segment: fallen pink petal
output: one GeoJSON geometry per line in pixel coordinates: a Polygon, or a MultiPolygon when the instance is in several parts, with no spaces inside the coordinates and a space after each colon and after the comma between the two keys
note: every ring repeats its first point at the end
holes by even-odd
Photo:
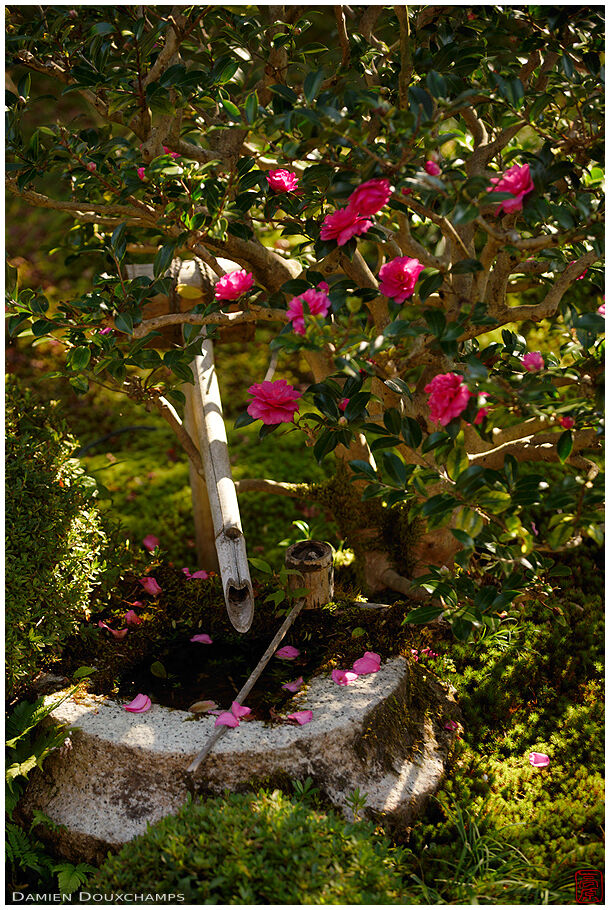
{"type": "Polygon", "coordinates": [[[189,641],[196,643],[208,644],[212,644],[212,639],[208,634],[204,633],[198,633],[191,637],[189,641]]]}
{"type": "Polygon", "coordinates": [[[107,629],[113,636],[116,640],[122,640],[128,633],[128,629],[115,630],[102,621],[100,620],[98,623],[98,627],[107,629]]]}
{"type": "Polygon", "coordinates": [[[296,658],[300,655],[300,651],[296,648],[292,646],[288,645],[281,648],[275,652],[275,656],[283,660],[291,660],[296,658]]]}
{"type": "Polygon", "coordinates": [[[332,680],[339,685],[346,685],[358,678],[358,673],[348,670],[334,669],[331,674],[332,680]]]}
{"type": "Polygon", "coordinates": [[[160,542],[156,536],[150,534],[145,536],[142,542],[144,547],[149,551],[152,551],[158,547],[160,542]]]}
{"type": "Polygon", "coordinates": [[[303,711],[295,712],[289,715],[285,719],[295,721],[298,725],[303,725],[312,721],[313,717],[313,712],[310,710],[305,710],[303,711]]]}
{"type": "Polygon", "coordinates": [[[199,570],[189,576],[191,577],[189,578],[196,579],[202,579],[204,580],[209,578],[209,574],[207,571],[203,570],[199,570]]]}
{"type": "Polygon", "coordinates": [[[231,706],[231,713],[237,718],[248,716],[251,712],[251,709],[245,706],[240,705],[238,702],[234,701],[231,706]]]}
{"type": "Polygon", "coordinates": [[[189,569],[187,567],[183,567],[181,571],[189,578],[193,577],[192,576],[189,569]]]}
{"type": "Polygon", "coordinates": [[[529,761],[532,766],[536,768],[546,768],[550,764],[550,760],[549,756],[543,753],[531,752],[529,755],[529,761]]]}
{"type": "Polygon", "coordinates": [[[446,722],[444,726],[445,730],[453,731],[457,730],[458,726],[457,722],[451,720],[447,722],[446,722]]]}
{"type": "Polygon", "coordinates": [[[217,717],[215,722],[215,726],[225,726],[233,728],[237,727],[239,725],[239,721],[232,712],[221,712],[217,717]]]}
{"type": "Polygon", "coordinates": [[[356,660],[353,665],[353,671],[359,675],[363,675],[378,672],[380,668],[380,657],[377,653],[367,651],[362,658],[356,660]]]}
{"type": "Polygon", "coordinates": [[[419,658],[419,655],[418,650],[414,649],[411,649],[411,653],[415,661],[418,662],[419,658]]]}
{"type": "Polygon", "coordinates": [[[134,610],[130,610],[125,613],[124,618],[124,622],[128,625],[137,625],[141,624],[142,620],[136,613],[134,610]]]}
{"type": "Polygon", "coordinates": [[[299,678],[293,681],[284,684],[280,687],[283,689],[293,693],[297,692],[301,688],[304,683],[303,677],[299,677],[299,678]]]}
{"type": "Polygon", "coordinates": [[[131,713],[143,713],[147,711],[151,708],[151,699],[146,695],[139,693],[130,703],[123,705],[125,710],[131,713]]]}
{"type": "Polygon", "coordinates": [[[144,577],[139,580],[141,584],[145,591],[153,596],[156,596],[161,593],[162,590],[158,583],[154,577],[144,577]]]}

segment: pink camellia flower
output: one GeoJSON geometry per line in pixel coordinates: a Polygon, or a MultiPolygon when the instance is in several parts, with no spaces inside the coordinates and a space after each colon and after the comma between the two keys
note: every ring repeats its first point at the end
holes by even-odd
{"type": "Polygon", "coordinates": [[[293,693],[297,692],[303,686],[304,682],[303,677],[300,677],[295,680],[282,685],[281,688],[290,692],[293,693]]]}
{"type": "Polygon", "coordinates": [[[380,656],[374,652],[369,652],[367,651],[362,658],[356,660],[353,665],[353,671],[359,675],[363,675],[378,672],[380,668],[380,656]]]}
{"type": "Polygon", "coordinates": [[[540,352],[536,351],[537,352],[528,352],[522,356],[522,361],[523,365],[528,372],[536,372],[544,369],[545,364],[542,356],[540,352]]]}
{"type": "Polygon", "coordinates": [[[190,641],[194,643],[212,644],[212,639],[208,634],[204,633],[198,633],[191,637],[190,641]]]}
{"type": "Polygon", "coordinates": [[[458,723],[452,720],[449,720],[449,721],[445,723],[444,728],[450,731],[455,731],[458,727],[458,723]]]}
{"type": "Polygon", "coordinates": [[[224,726],[234,728],[239,726],[239,719],[231,712],[221,712],[217,717],[214,726],[224,726]]]}
{"type": "Polygon", "coordinates": [[[248,414],[255,419],[261,419],[263,424],[270,425],[293,422],[295,414],[299,407],[297,401],[301,396],[294,388],[284,380],[277,380],[273,381],[266,381],[250,386],[247,392],[253,396],[253,400],[248,404],[247,409],[248,414]]]}
{"type": "Polygon", "coordinates": [[[92,173],[96,171],[97,167],[96,163],[92,162],[87,162],[86,167],[86,169],[92,173]]]}
{"type": "Polygon", "coordinates": [[[327,314],[331,304],[329,297],[322,291],[309,289],[297,297],[293,297],[288,304],[287,313],[293,327],[294,332],[303,335],[305,334],[304,302],[306,303],[310,314],[315,316],[319,315],[325,317],[327,314]]]}
{"type": "Polygon", "coordinates": [[[317,286],[316,286],[318,290],[320,290],[327,294],[329,294],[328,293],[330,289],[328,284],[326,281],[323,281],[319,282],[317,286]]]}
{"type": "Polygon", "coordinates": [[[412,194],[413,193],[413,189],[409,187],[405,187],[401,188],[401,194],[407,196],[412,194]]]}
{"type": "Polygon", "coordinates": [[[532,766],[536,768],[545,768],[550,764],[550,760],[549,756],[543,753],[531,752],[529,755],[529,761],[532,766]]]}
{"type": "Polygon", "coordinates": [[[297,724],[302,725],[306,724],[312,721],[313,717],[313,712],[310,710],[305,710],[303,711],[295,712],[289,715],[287,715],[286,720],[291,721],[295,721],[297,724]]]}
{"type": "Polygon", "coordinates": [[[361,216],[371,216],[375,214],[386,205],[392,193],[392,188],[388,180],[384,178],[374,178],[359,185],[352,193],[349,198],[347,207],[361,216]]]}
{"type": "Polygon", "coordinates": [[[379,271],[379,289],[380,293],[401,303],[412,295],[419,276],[425,266],[416,259],[407,257],[397,257],[384,264],[379,271]]]}
{"type": "Polygon", "coordinates": [[[158,547],[160,542],[156,536],[149,534],[142,541],[143,545],[148,551],[152,551],[158,547]]]}
{"type": "Polygon", "coordinates": [[[562,427],[566,429],[572,429],[575,424],[575,419],[569,416],[563,416],[559,418],[559,422],[562,427]]]}
{"type": "Polygon", "coordinates": [[[209,578],[209,573],[205,570],[198,570],[190,575],[190,579],[200,579],[205,580],[209,578]]]}
{"type": "Polygon", "coordinates": [[[597,312],[601,316],[605,317],[605,303],[604,303],[598,307],[597,312]]]}
{"type": "Polygon", "coordinates": [[[269,171],[267,175],[267,180],[272,191],[276,193],[283,193],[295,191],[298,187],[298,178],[295,173],[284,169],[277,169],[279,170],[269,171]]]}
{"type": "Polygon", "coordinates": [[[523,210],[523,198],[535,188],[530,173],[529,164],[520,165],[515,164],[499,177],[490,178],[494,186],[487,189],[491,193],[498,192],[513,194],[513,199],[507,199],[500,203],[496,211],[496,215],[503,213],[510,213],[523,210]]]}
{"type": "Polygon", "coordinates": [[[142,577],[139,581],[145,591],[153,596],[156,596],[161,593],[162,590],[158,583],[154,577],[142,577]]]}
{"type": "Polygon", "coordinates": [[[429,394],[430,419],[434,422],[438,422],[441,426],[445,426],[453,419],[457,417],[466,409],[471,394],[464,382],[461,375],[454,373],[438,374],[423,390],[429,394]]]}
{"type": "Polygon", "coordinates": [[[142,166],[137,169],[137,174],[140,180],[144,180],[145,178],[145,168],[146,167],[142,166]]]}
{"type": "Polygon", "coordinates": [[[343,398],[338,402],[338,406],[341,411],[345,411],[349,402],[349,398],[343,398]]]}
{"type": "Polygon", "coordinates": [[[286,645],[275,652],[275,656],[283,660],[292,660],[296,658],[300,655],[300,651],[296,648],[290,645],[286,645]]]}
{"type": "Polygon", "coordinates": [[[247,716],[251,713],[251,709],[248,707],[240,705],[237,701],[233,701],[231,707],[231,713],[238,719],[247,716]]]}
{"type": "Polygon", "coordinates": [[[323,240],[327,240],[336,239],[338,245],[341,246],[345,244],[354,236],[366,233],[373,223],[364,216],[360,215],[351,208],[348,207],[343,209],[339,209],[325,217],[321,230],[320,237],[323,240]]]}
{"type": "Polygon", "coordinates": [[[100,620],[98,623],[98,627],[107,629],[112,635],[116,640],[122,640],[128,634],[128,629],[115,630],[102,621],[100,620]]]}
{"type": "Polygon", "coordinates": [[[435,161],[431,160],[427,160],[425,163],[424,168],[427,174],[431,176],[437,176],[441,174],[441,169],[435,161]]]}
{"type": "MultiPolygon", "coordinates": [[[[482,406],[478,410],[474,420],[474,425],[481,425],[484,419],[490,411],[490,408],[482,406]]],[[[478,403],[483,404],[488,397],[489,397],[487,393],[481,392],[478,397],[478,403]]]]}
{"type": "Polygon", "coordinates": [[[179,153],[170,150],[168,146],[163,146],[163,150],[165,154],[169,154],[173,159],[176,159],[180,157],[179,153]]]}
{"type": "Polygon", "coordinates": [[[134,610],[130,609],[124,616],[124,622],[128,625],[137,625],[141,624],[142,620],[136,613],[134,610]]]}
{"type": "Polygon", "coordinates": [[[215,298],[218,300],[235,300],[251,289],[254,283],[254,278],[252,274],[243,269],[228,273],[222,277],[215,283],[215,298]]]}
{"type": "Polygon", "coordinates": [[[146,695],[139,693],[130,703],[123,705],[125,710],[131,713],[143,713],[147,711],[151,708],[151,699],[146,695]]]}
{"type": "Polygon", "coordinates": [[[353,671],[347,671],[339,669],[333,669],[331,676],[332,679],[336,684],[344,686],[348,685],[356,679],[357,679],[359,674],[353,671]]]}

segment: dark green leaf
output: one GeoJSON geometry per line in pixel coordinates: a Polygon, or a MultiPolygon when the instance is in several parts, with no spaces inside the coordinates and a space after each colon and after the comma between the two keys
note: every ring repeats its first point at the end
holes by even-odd
{"type": "Polygon", "coordinates": [[[420,624],[434,621],[442,615],[443,611],[438,605],[428,604],[427,605],[421,606],[408,613],[404,621],[406,623],[411,623],[420,624]]]}
{"type": "Polygon", "coordinates": [[[324,73],[323,69],[318,69],[320,70],[308,72],[303,83],[303,91],[307,102],[311,104],[317,95],[321,85],[324,80],[324,73]]]}
{"type": "Polygon", "coordinates": [[[565,430],[558,439],[557,448],[558,457],[563,465],[571,453],[573,448],[573,436],[571,430],[565,430]]]}
{"type": "Polygon", "coordinates": [[[121,332],[129,335],[133,334],[133,319],[130,313],[121,313],[115,317],[114,324],[116,329],[121,332]]]}
{"type": "Polygon", "coordinates": [[[452,266],[451,271],[452,274],[468,274],[483,270],[483,266],[479,260],[470,258],[468,259],[460,260],[452,266]]]}
{"type": "Polygon", "coordinates": [[[444,278],[440,272],[436,271],[425,278],[422,282],[418,289],[418,294],[422,303],[442,286],[444,278]]]}

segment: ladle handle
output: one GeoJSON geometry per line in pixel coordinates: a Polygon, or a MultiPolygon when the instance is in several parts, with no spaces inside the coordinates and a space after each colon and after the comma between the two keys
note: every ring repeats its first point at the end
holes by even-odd
{"type": "MultiPolygon", "coordinates": [[[[264,653],[256,667],[234,700],[240,704],[249,694],[286,633],[297,617],[305,604],[306,600],[304,598],[297,601],[264,653]]],[[[214,731],[201,751],[186,769],[187,774],[193,774],[209,753],[218,740],[226,733],[229,727],[219,726],[214,731]]]]}

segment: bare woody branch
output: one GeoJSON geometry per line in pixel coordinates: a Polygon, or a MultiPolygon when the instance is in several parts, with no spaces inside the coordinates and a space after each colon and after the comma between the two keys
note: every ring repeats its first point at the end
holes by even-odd
{"type": "Polygon", "coordinates": [[[285,310],[274,309],[252,306],[249,310],[225,313],[214,313],[206,315],[190,313],[171,313],[146,320],[134,328],[133,338],[141,338],[152,332],[169,326],[182,324],[193,325],[210,325],[227,326],[247,323],[273,321],[287,322],[288,318],[285,310]]]}
{"type": "Polygon", "coordinates": [[[400,56],[401,64],[398,78],[399,98],[400,108],[404,110],[408,109],[408,93],[413,71],[413,64],[409,21],[408,8],[404,6],[396,5],[394,11],[398,19],[400,36],[400,56]]]}
{"type": "Polygon", "coordinates": [[[349,40],[346,28],[345,18],[343,8],[340,6],[333,6],[337,28],[339,41],[342,51],[342,57],[340,65],[342,69],[347,67],[349,65],[350,57],[350,49],[349,40]]]}
{"type": "MultiPolygon", "coordinates": [[[[538,434],[514,441],[504,443],[487,452],[476,454],[470,457],[471,464],[478,464],[490,469],[500,469],[504,466],[505,455],[512,455],[519,462],[535,461],[540,462],[554,462],[558,461],[557,447],[558,433],[550,434],[538,434]]],[[[573,451],[576,455],[583,449],[600,448],[601,444],[595,430],[591,429],[578,431],[573,434],[573,451]]]]}
{"type": "Polygon", "coordinates": [[[155,407],[174,432],[182,447],[188,456],[198,474],[205,480],[205,474],[200,453],[195,443],[190,435],[185,428],[182,421],[173,407],[166,399],[161,397],[147,402],[147,408],[155,407]]]}

